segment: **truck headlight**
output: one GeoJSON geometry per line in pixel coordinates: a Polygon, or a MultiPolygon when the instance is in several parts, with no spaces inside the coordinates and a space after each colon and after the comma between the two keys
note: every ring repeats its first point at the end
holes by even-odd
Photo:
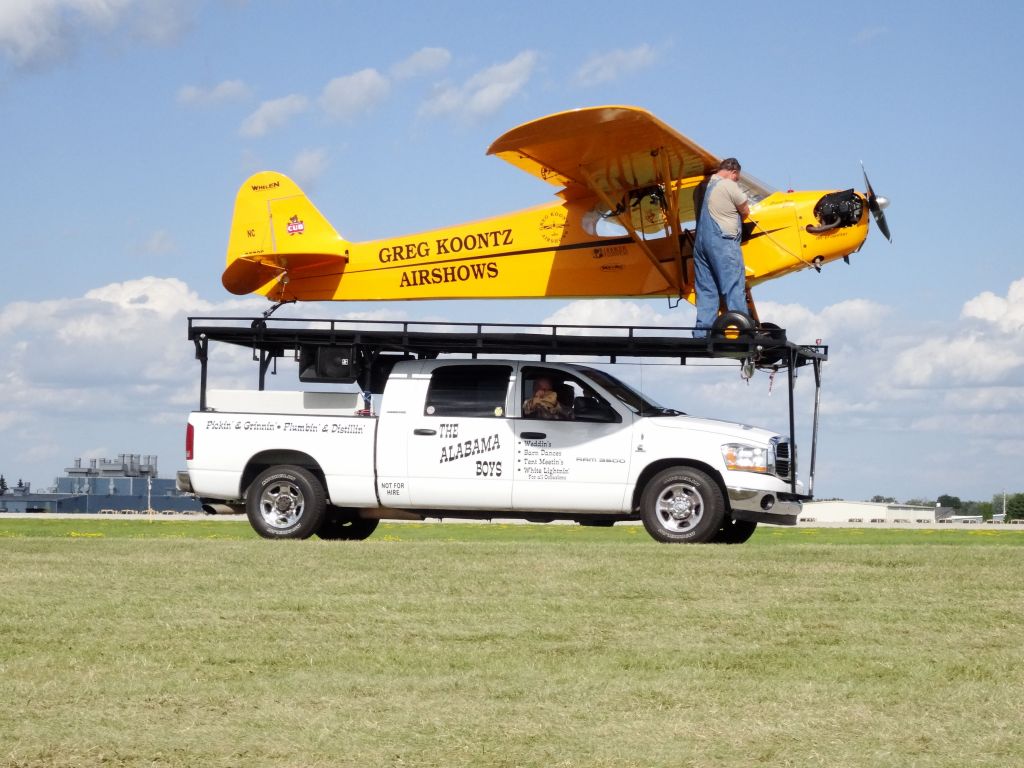
{"type": "Polygon", "coordinates": [[[737,471],[745,471],[766,474],[774,471],[774,457],[769,448],[765,447],[739,443],[729,443],[721,446],[722,455],[727,469],[737,471]]]}

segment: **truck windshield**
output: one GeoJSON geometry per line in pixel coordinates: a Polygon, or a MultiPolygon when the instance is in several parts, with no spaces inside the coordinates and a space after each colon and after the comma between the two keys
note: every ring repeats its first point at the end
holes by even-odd
{"type": "Polygon", "coordinates": [[[670,415],[685,415],[681,412],[671,408],[666,408],[656,403],[617,378],[603,371],[585,366],[576,366],[578,369],[606,390],[633,412],[643,416],[670,415]]]}

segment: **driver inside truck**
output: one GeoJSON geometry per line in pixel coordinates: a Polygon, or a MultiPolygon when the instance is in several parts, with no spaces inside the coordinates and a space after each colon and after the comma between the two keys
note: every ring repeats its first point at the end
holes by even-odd
{"type": "Polygon", "coordinates": [[[571,406],[563,403],[550,377],[542,376],[533,381],[532,396],[523,402],[523,415],[526,417],[551,420],[565,420],[571,418],[571,406]]]}

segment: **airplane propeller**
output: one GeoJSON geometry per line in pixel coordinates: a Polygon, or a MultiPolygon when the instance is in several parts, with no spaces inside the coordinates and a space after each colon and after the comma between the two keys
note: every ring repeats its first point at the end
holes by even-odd
{"type": "Polygon", "coordinates": [[[862,161],[862,170],[864,177],[867,193],[867,200],[869,208],[881,233],[891,244],[892,240],[889,228],[885,217],[884,210],[889,204],[889,199],[875,194],[868,178],[862,161]]]}

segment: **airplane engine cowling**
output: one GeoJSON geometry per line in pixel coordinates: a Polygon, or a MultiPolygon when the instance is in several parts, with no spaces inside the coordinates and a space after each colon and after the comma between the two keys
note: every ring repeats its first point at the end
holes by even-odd
{"type": "Polygon", "coordinates": [[[825,194],[814,207],[813,212],[818,221],[818,225],[807,225],[807,232],[819,233],[842,227],[854,226],[862,220],[864,212],[864,199],[852,189],[825,194]]]}

